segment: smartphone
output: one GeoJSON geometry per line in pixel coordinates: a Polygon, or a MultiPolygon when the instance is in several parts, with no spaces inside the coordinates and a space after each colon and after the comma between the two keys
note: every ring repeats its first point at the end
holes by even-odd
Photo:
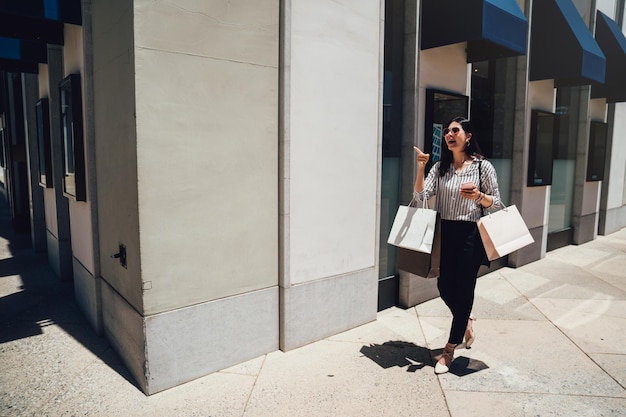
{"type": "Polygon", "coordinates": [[[462,184],[461,185],[461,190],[470,190],[474,188],[476,186],[471,182],[466,182],[462,184]]]}

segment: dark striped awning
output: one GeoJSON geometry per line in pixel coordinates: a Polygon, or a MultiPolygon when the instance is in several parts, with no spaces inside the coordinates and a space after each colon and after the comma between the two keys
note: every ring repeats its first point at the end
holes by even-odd
{"type": "Polygon", "coordinates": [[[598,11],[597,14],[595,39],[606,57],[606,74],[604,84],[592,84],[591,94],[591,98],[606,98],[607,102],[626,102],[626,38],[617,23],[606,15],[598,11]]]}
{"type": "Polygon", "coordinates": [[[515,0],[422,0],[421,13],[421,42],[420,46],[422,50],[463,42],[467,42],[467,62],[475,62],[498,58],[522,55],[526,54],[528,22],[515,0]]]}
{"type": "Polygon", "coordinates": [[[604,83],[606,60],[603,53],[571,0],[542,0],[533,2],[532,13],[529,80],[534,81],[554,78],[556,86],[588,85],[592,83],[604,83]]]}
{"type": "Polygon", "coordinates": [[[64,45],[64,23],[82,25],[81,0],[0,0],[0,70],[11,72],[38,72],[38,64],[47,62],[47,44],[64,45]]]}

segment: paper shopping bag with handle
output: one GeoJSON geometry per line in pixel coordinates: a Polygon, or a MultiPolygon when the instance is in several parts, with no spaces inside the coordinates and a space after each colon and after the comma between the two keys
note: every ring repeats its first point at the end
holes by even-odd
{"type": "Polygon", "coordinates": [[[388,239],[387,243],[398,247],[431,254],[435,230],[437,211],[426,208],[426,201],[423,208],[410,206],[413,201],[407,206],[400,206],[396,214],[388,239]]]}
{"type": "Polygon", "coordinates": [[[511,205],[500,210],[482,217],[477,222],[480,234],[487,256],[490,261],[497,259],[528,245],[534,242],[534,241],[523,219],[515,205],[511,205]]]}
{"type": "Polygon", "coordinates": [[[437,216],[434,239],[432,245],[432,250],[430,254],[422,252],[401,248],[398,249],[397,264],[398,269],[425,278],[439,278],[441,245],[441,240],[440,217],[437,216]]]}

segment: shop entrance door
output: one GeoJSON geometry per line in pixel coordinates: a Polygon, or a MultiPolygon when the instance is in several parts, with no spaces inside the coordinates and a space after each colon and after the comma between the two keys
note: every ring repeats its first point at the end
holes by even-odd
{"type": "Polygon", "coordinates": [[[567,87],[557,89],[556,111],[557,115],[556,121],[558,126],[554,151],[552,182],[550,196],[550,205],[548,221],[548,228],[547,251],[553,250],[571,244],[573,240],[572,217],[575,179],[576,147],[579,126],[580,88],[576,87],[567,87]]]}

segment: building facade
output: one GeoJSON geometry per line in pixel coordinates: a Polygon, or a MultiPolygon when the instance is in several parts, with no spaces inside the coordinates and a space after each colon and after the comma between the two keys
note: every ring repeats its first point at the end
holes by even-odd
{"type": "Polygon", "coordinates": [[[187,1],[107,0],[28,0],[0,5],[0,90],[2,189],[8,199],[15,229],[31,235],[34,250],[45,252],[59,279],[73,281],[76,301],[95,330],[110,341],[146,395],[157,392],[272,351],[293,349],[376,319],[376,312],[396,303],[407,307],[436,296],[435,283],[397,268],[397,249],[385,243],[397,207],[410,201],[415,170],[414,145],[436,156],[443,122],[455,115],[471,117],[484,152],[497,168],[503,201],[518,206],[536,242],[492,264],[491,269],[519,266],[542,258],[550,249],[584,242],[626,227],[626,143],[617,137],[626,127],[626,49],[624,0],[332,0],[187,1]]]}

